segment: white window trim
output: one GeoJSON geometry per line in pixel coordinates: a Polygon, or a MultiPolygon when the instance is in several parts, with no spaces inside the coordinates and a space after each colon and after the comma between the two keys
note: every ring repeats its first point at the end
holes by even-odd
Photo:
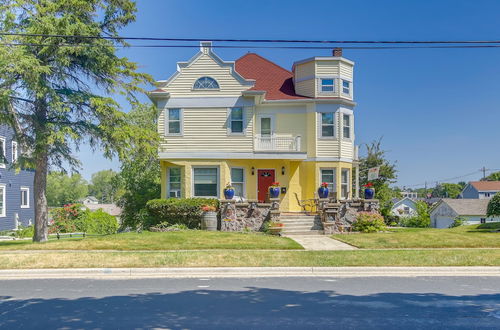
{"type": "Polygon", "coordinates": [[[193,84],[191,90],[194,91],[220,91],[220,85],[217,79],[214,78],[209,76],[204,76],[197,78],[193,84]],[[197,81],[203,78],[209,78],[215,81],[218,87],[216,88],[195,88],[196,82],[199,82],[197,81]]]}
{"type": "Polygon", "coordinates": [[[12,161],[13,163],[17,162],[18,158],[19,151],[18,150],[18,143],[16,141],[12,141],[12,147],[11,145],[12,155],[12,161]],[[15,153],[14,152],[15,149],[15,153]],[[15,148],[14,147],[15,145],[15,148]]]}
{"type": "Polygon", "coordinates": [[[205,165],[201,165],[197,166],[192,166],[191,173],[191,193],[192,197],[207,198],[220,198],[220,168],[219,166],[205,165]],[[195,178],[194,173],[195,169],[199,169],[197,168],[215,168],[217,171],[217,181],[216,179],[217,185],[217,196],[196,196],[195,193],[195,178]]]}
{"type": "Polygon", "coordinates": [[[168,136],[183,136],[183,126],[184,121],[183,119],[184,111],[182,108],[167,108],[166,110],[165,108],[164,121],[165,135],[168,136]],[[169,130],[169,110],[174,110],[177,109],[179,110],[180,133],[170,133],[169,130]]]}
{"type": "Polygon", "coordinates": [[[4,184],[0,184],[0,189],[4,190],[3,191],[3,209],[0,213],[0,217],[6,217],[6,207],[7,209],[6,200],[6,196],[7,192],[6,185],[4,184]]]}
{"type": "MultiPolygon", "coordinates": [[[[231,175],[232,169],[242,169],[243,171],[243,196],[237,196],[239,197],[246,198],[246,168],[244,167],[230,167],[230,177],[231,175]]],[[[233,184],[232,180],[232,176],[231,179],[231,185],[233,184]]]]}
{"type": "Polygon", "coordinates": [[[351,96],[352,94],[352,88],[353,84],[352,81],[351,81],[347,79],[340,79],[341,81],[341,87],[340,85],[341,90],[341,94],[344,95],[351,96]],[[348,82],[349,84],[349,93],[345,93],[343,89],[344,89],[343,83],[345,82],[348,82]]]}
{"type": "Polygon", "coordinates": [[[337,169],[334,167],[321,167],[319,172],[319,176],[320,186],[323,181],[322,176],[322,171],[325,170],[329,170],[333,171],[334,180],[334,184],[333,188],[331,188],[329,187],[328,189],[333,192],[337,192],[337,185],[338,181],[337,176],[337,169]]]}
{"type": "Polygon", "coordinates": [[[257,116],[258,126],[258,136],[262,136],[261,131],[262,133],[261,120],[263,118],[270,118],[271,122],[271,136],[274,136],[275,134],[275,115],[273,114],[260,114],[257,116]]]}
{"type": "Polygon", "coordinates": [[[351,142],[354,140],[353,134],[354,136],[353,123],[353,116],[350,114],[345,113],[341,113],[341,122],[342,130],[341,128],[342,134],[342,136],[343,140],[351,142]],[[349,118],[349,131],[350,137],[346,138],[345,136],[344,138],[344,116],[348,116],[349,118]]]}
{"type": "Polygon", "coordinates": [[[230,107],[232,108],[228,108],[227,114],[228,121],[227,128],[227,132],[228,136],[246,136],[246,128],[245,130],[246,124],[246,111],[245,107],[230,107]],[[241,108],[242,110],[242,132],[238,132],[234,133],[232,131],[232,121],[231,117],[232,111],[235,108],[241,108]]]}
{"type": "Polygon", "coordinates": [[[2,144],[3,148],[3,163],[1,158],[0,160],[0,168],[6,168],[6,163],[7,159],[6,154],[7,154],[6,149],[6,138],[2,136],[0,136],[0,143],[2,144]]]}
{"type": "Polygon", "coordinates": [[[337,89],[338,79],[334,77],[320,77],[322,78],[318,78],[318,94],[321,95],[333,95],[337,94],[337,89]],[[322,90],[323,84],[323,80],[333,80],[333,90],[331,91],[324,91],[322,90]]]}
{"type": "Polygon", "coordinates": [[[21,200],[20,208],[30,208],[30,188],[28,187],[23,187],[23,185],[20,189],[21,193],[23,191],[27,191],[27,203],[26,205],[22,205],[22,197],[21,200]]]}
{"type": "MultiPolygon", "coordinates": [[[[175,198],[181,198],[182,196],[182,168],[180,167],[176,167],[176,166],[174,167],[169,167],[167,170],[167,185],[166,198],[171,198],[170,193],[172,190],[170,184],[171,184],[170,177],[170,171],[172,168],[176,168],[180,169],[180,176],[181,180],[180,182],[181,186],[179,190],[179,196],[175,198]]],[[[176,189],[175,191],[177,191],[176,189]]]]}
{"type": "Polygon", "coordinates": [[[341,168],[340,171],[340,198],[343,199],[348,199],[351,192],[350,182],[351,176],[351,169],[347,168],[341,168]],[[342,181],[342,175],[343,171],[347,171],[347,182],[344,184],[342,181]],[[342,188],[344,185],[348,185],[347,186],[346,196],[342,196],[342,188]]]}
{"type": "Polygon", "coordinates": [[[328,140],[336,139],[337,137],[338,124],[337,121],[337,112],[332,111],[330,112],[318,112],[319,131],[318,135],[319,139],[328,140]],[[332,113],[333,115],[333,136],[323,136],[323,132],[322,127],[323,127],[322,120],[322,114],[324,113],[332,113]]]}

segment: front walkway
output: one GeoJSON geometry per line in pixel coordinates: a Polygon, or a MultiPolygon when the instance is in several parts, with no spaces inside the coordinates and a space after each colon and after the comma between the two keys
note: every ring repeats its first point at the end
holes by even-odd
{"type": "Polygon", "coordinates": [[[328,237],[324,235],[286,235],[284,236],[294,240],[303,246],[305,250],[314,250],[318,251],[325,250],[356,250],[357,248],[348,244],[339,241],[328,237]]]}

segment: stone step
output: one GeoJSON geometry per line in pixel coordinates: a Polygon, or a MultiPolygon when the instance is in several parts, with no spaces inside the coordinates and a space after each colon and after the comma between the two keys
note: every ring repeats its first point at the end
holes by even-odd
{"type": "Polygon", "coordinates": [[[296,230],[300,229],[301,230],[311,230],[313,227],[314,229],[314,224],[310,224],[290,225],[286,224],[283,228],[286,230],[296,230]]]}
{"type": "Polygon", "coordinates": [[[312,223],[319,222],[319,218],[318,221],[313,220],[309,220],[305,219],[307,220],[280,220],[281,223],[287,224],[291,224],[306,223],[312,223]]]}
{"type": "Polygon", "coordinates": [[[300,225],[298,226],[303,226],[307,225],[312,226],[316,223],[320,223],[318,222],[282,222],[284,226],[295,226],[300,225]]]}
{"type": "Polygon", "coordinates": [[[287,235],[323,235],[325,231],[321,230],[317,230],[299,231],[284,231],[286,230],[282,231],[282,234],[287,235]]]}
{"type": "Polygon", "coordinates": [[[296,218],[292,219],[288,218],[280,218],[280,221],[282,222],[286,221],[285,222],[305,221],[309,221],[313,222],[320,219],[319,217],[317,218],[296,218]]]}

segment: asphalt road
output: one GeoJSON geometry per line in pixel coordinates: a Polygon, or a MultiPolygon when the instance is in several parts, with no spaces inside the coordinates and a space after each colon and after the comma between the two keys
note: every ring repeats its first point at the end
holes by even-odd
{"type": "Polygon", "coordinates": [[[156,328],[179,329],[327,329],[500,329],[500,277],[424,277],[408,278],[386,277],[352,278],[304,278],[283,277],[279,278],[230,278],[95,280],[73,279],[9,280],[0,281],[0,329],[145,329],[156,328]]]}

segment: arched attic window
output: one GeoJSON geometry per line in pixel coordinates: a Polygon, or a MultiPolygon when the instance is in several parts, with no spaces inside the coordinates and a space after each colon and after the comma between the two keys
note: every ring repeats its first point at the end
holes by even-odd
{"type": "Polygon", "coordinates": [[[216,80],[210,77],[206,77],[206,76],[198,79],[195,83],[193,87],[195,89],[219,89],[219,86],[216,80]]]}

